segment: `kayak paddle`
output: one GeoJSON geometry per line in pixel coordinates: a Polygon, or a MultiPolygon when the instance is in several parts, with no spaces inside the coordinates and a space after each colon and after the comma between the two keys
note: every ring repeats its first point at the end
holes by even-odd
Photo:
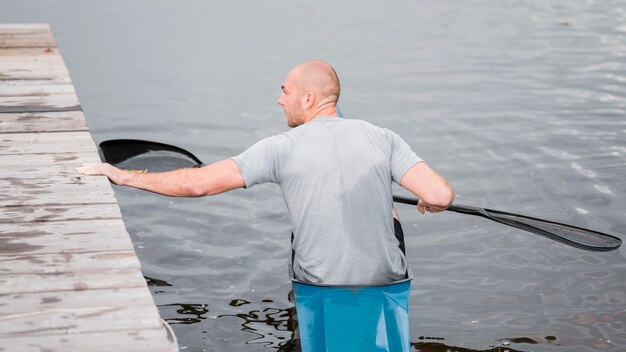
{"type": "MultiPolygon", "coordinates": [[[[556,222],[495,210],[458,204],[454,204],[445,210],[465,214],[479,216],[510,226],[543,236],[556,241],[578,248],[591,251],[609,251],[617,249],[621,246],[621,239],[613,236],[595,231],[556,222]]],[[[413,205],[417,205],[418,199],[393,195],[393,200],[398,203],[413,205]]]]}
{"type": "MultiPolygon", "coordinates": [[[[592,251],[611,251],[620,247],[622,241],[617,237],[595,231],[569,225],[531,217],[484,208],[455,204],[450,206],[447,210],[459,213],[478,216],[510,226],[518,228],[580,249],[592,251]]],[[[141,140],[123,139],[105,141],[99,144],[100,154],[104,161],[123,169],[139,171],[149,171],[159,172],[188,167],[199,167],[203,165],[201,161],[191,153],[181,148],[166,144],[141,140]]],[[[394,202],[413,205],[417,205],[419,199],[393,195],[394,202]]]]}

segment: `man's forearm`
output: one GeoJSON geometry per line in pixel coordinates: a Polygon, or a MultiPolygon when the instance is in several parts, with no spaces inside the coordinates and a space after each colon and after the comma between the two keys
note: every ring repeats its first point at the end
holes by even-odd
{"type": "Polygon", "coordinates": [[[105,175],[115,184],[132,187],[168,196],[187,197],[196,197],[216,194],[246,186],[237,164],[233,160],[227,159],[201,168],[189,168],[160,173],[138,173],[122,170],[111,165],[101,163],[85,164],[77,169],[78,172],[87,175],[105,175]]]}
{"type": "Polygon", "coordinates": [[[139,173],[121,170],[121,176],[117,184],[123,186],[128,186],[168,196],[181,197],[197,197],[205,195],[199,188],[194,180],[198,178],[199,169],[193,169],[181,169],[168,172],[158,173],[139,173]]]}

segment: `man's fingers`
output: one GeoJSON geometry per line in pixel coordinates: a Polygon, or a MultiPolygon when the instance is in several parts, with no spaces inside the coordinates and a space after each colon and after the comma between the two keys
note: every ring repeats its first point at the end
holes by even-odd
{"type": "Polygon", "coordinates": [[[84,164],[80,167],[77,167],[76,170],[79,173],[86,175],[104,175],[104,172],[105,164],[99,163],[86,163],[88,164],[84,164]]]}
{"type": "Polygon", "coordinates": [[[417,205],[417,209],[420,213],[424,214],[427,212],[433,213],[437,213],[445,211],[446,208],[431,205],[425,202],[420,199],[417,205]]]}
{"type": "Polygon", "coordinates": [[[417,208],[418,212],[421,212],[419,213],[424,214],[426,210],[426,207],[423,201],[421,199],[418,201],[417,208]]]}

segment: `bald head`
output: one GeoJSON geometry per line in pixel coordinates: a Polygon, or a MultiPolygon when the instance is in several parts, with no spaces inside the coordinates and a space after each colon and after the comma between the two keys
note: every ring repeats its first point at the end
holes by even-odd
{"type": "Polygon", "coordinates": [[[302,93],[312,92],[317,96],[319,104],[333,103],[333,106],[337,104],[340,94],[340,83],[336,72],[331,65],[323,61],[316,60],[314,61],[307,61],[298,65],[291,71],[289,75],[293,75],[294,80],[302,93]]]}
{"type": "Polygon", "coordinates": [[[277,104],[281,105],[289,126],[296,127],[306,123],[314,119],[319,116],[337,116],[336,106],[340,95],[340,85],[338,77],[335,71],[328,63],[321,61],[307,61],[298,65],[289,72],[281,87],[281,94],[277,104]]]}

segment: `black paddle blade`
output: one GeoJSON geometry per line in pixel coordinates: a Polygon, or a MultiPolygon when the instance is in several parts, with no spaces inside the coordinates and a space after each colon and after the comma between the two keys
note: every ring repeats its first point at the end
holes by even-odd
{"type": "MultiPolygon", "coordinates": [[[[446,210],[466,214],[480,216],[507,225],[514,227],[581,249],[592,251],[611,251],[617,249],[621,246],[622,241],[617,237],[595,231],[556,222],[515,214],[494,210],[462,205],[452,205],[446,210]]],[[[393,196],[394,201],[401,203],[416,205],[419,200],[412,198],[393,196]]]]}
{"type": "Polygon", "coordinates": [[[611,251],[617,249],[621,246],[622,241],[617,237],[595,231],[556,222],[540,219],[488,209],[482,209],[483,216],[504,224],[531,232],[565,244],[582,249],[592,251],[611,251]]]}
{"type": "Polygon", "coordinates": [[[99,150],[101,157],[104,161],[125,170],[159,172],[168,171],[176,169],[202,166],[202,162],[190,152],[172,145],[149,141],[126,139],[120,139],[116,140],[110,140],[100,143],[99,150]]]}

